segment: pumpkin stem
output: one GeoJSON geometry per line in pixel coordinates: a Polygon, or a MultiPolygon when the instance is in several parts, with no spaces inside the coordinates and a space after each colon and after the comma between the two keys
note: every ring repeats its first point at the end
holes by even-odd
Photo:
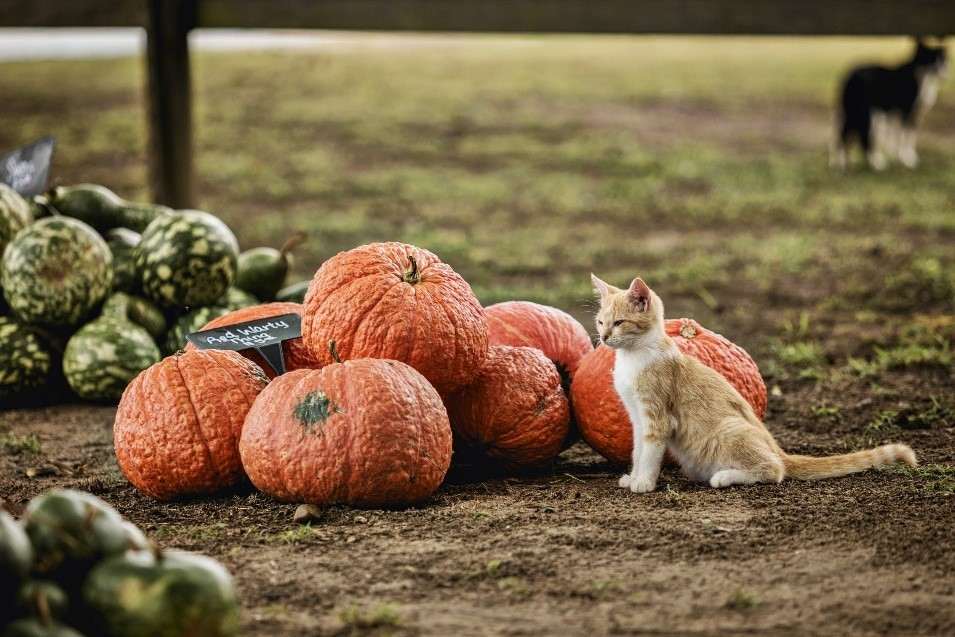
{"type": "Polygon", "coordinates": [[[407,256],[411,264],[411,269],[403,273],[402,280],[413,285],[419,283],[421,278],[417,263],[415,258],[412,254],[407,256]]]}
{"type": "Polygon", "coordinates": [[[335,363],[343,363],[337,351],[336,342],[334,339],[328,341],[327,345],[332,358],[335,363]]]}
{"type": "Polygon", "coordinates": [[[304,231],[298,231],[287,239],[280,248],[280,252],[283,256],[283,258],[296,247],[304,242],[308,237],[308,233],[304,231]]]}
{"type": "Polygon", "coordinates": [[[692,325],[688,324],[683,324],[680,328],[679,332],[681,337],[688,339],[694,339],[697,335],[697,331],[692,325]]]}

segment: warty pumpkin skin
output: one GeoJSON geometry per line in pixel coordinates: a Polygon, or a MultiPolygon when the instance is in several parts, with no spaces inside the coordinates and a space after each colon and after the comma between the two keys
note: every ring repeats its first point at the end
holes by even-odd
{"type": "Polygon", "coordinates": [[[446,398],[452,430],[464,445],[509,468],[530,468],[546,466],[560,453],[568,433],[570,417],[570,407],[555,366],[539,349],[529,347],[491,346],[485,363],[473,382],[446,398]]]}
{"type": "MultiPolygon", "coordinates": [[[[202,327],[199,331],[218,328],[238,323],[279,316],[292,313],[301,315],[302,305],[298,303],[282,302],[270,302],[241,308],[211,320],[202,327]]],[[[317,368],[321,365],[314,359],[305,347],[301,338],[296,338],[283,341],[282,345],[286,372],[301,369],[317,368]]],[[[239,351],[242,355],[259,365],[270,379],[274,379],[277,375],[258,352],[253,349],[239,351]]],[[[192,351],[198,348],[189,341],[184,347],[184,351],[192,351]]]]}
{"type": "Polygon", "coordinates": [[[167,357],[141,373],[126,389],[119,403],[114,426],[114,446],[120,468],[133,485],[155,499],[168,500],[187,495],[212,493],[235,485],[245,478],[238,452],[238,440],[247,412],[268,381],[260,368],[237,352],[217,350],[197,350],[167,357]]]}
{"type": "Polygon", "coordinates": [[[767,404],[767,390],[757,365],[747,352],[721,335],[705,328],[691,318],[665,320],[665,332],[674,340],[681,352],[693,356],[709,367],[721,373],[751,405],[756,416],[761,419],[764,417],[767,404]]]}
{"type": "Polygon", "coordinates": [[[420,373],[400,361],[376,359],[360,359],[330,364],[320,369],[292,371],[276,378],[262,393],[247,415],[239,446],[243,466],[253,484],[263,492],[280,500],[320,505],[339,504],[369,508],[406,506],[428,498],[442,483],[451,461],[452,439],[447,413],[437,392],[420,373]]]}
{"type": "Polygon", "coordinates": [[[431,252],[408,244],[389,242],[361,246],[332,257],[319,268],[310,284],[303,303],[303,341],[313,357],[322,365],[366,357],[399,360],[418,370],[443,396],[461,387],[472,379],[487,356],[488,327],[484,312],[467,282],[431,252]]]}
{"type": "MultiPolygon", "coordinates": [[[[614,349],[601,345],[583,359],[571,387],[571,397],[575,418],[582,437],[598,453],[612,462],[627,466],[631,461],[633,442],[632,426],[625,408],[613,385],[614,349]]],[[[665,329],[682,353],[693,356],[708,366],[724,375],[750,404],[759,418],[764,417],[767,399],[765,385],[755,363],[743,349],[719,335],[704,328],[691,319],[666,319],[665,329]]]]}
{"type": "Polygon", "coordinates": [[[558,366],[558,370],[566,373],[568,377],[567,388],[583,357],[593,350],[593,344],[586,328],[569,314],[557,308],[528,301],[509,301],[491,305],[485,308],[485,315],[488,321],[490,332],[489,345],[526,346],[538,348],[558,366]]]}
{"type": "MultiPolygon", "coordinates": [[[[560,375],[563,389],[569,400],[571,383],[582,358],[595,348],[585,327],[568,313],[553,307],[527,301],[508,301],[485,307],[485,313],[490,329],[490,345],[528,346],[538,348],[555,364],[560,375]]],[[[563,444],[564,449],[568,448],[581,438],[572,409],[568,434],[563,444]]]]}
{"type": "Polygon", "coordinates": [[[576,423],[584,441],[602,456],[614,463],[627,465],[631,462],[633,443],[632,426],[625,408],[614,386],[612,373],[615,362],[614,350],[601,344],[582,360],[571,386],[571,398],[576,423]]]}

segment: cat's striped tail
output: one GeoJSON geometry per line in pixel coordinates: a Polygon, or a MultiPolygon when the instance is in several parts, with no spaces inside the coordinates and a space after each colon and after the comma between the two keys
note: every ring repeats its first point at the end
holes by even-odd
{"type": "Polygon", "coordinates": [[[881,468],[904,462],[912,466],[917,466],[916,456],[911,448],[903,444],[888,444],[869,450],[827,457],[815,457],[795,455],[782,455],[786,477],[805,480],[839,477],[873,468],[881,468]]]}

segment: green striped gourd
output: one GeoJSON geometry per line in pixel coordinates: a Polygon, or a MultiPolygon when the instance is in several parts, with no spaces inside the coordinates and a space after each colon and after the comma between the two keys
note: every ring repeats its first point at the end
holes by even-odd
{"type": "Polygon", "coordinates": [[[14,396],[24,391],[42,384],[47,381],[53,362],[53,356],[47,343],[29,327],[8,316],[0,316],[0,400],[14,396]]]}
{"type": "Polygon", "coordinates": [[[118,227],[127,228],[140,233],[155,219],[173,213],[172,209],[163,205],[144,202],[133,202],[125,200],[106,187],[95,184],[79,184],[77,185],[53,188],[47,194],[47,199],[52,206],[62,214],[81,220],[101,232],[118,227]]]}
{"type": "Polygon", "coordinates": [[[107,231],[104,236],[113,256],[113,277],[112,292],[132,292],[138,284],[139,276],[135,264],[134,254],[135,248],[140,239],[140,234],[127,228],[114,228],[107,231]]]}
{"type": "Polygon", "coordinates": [[[0,255],[2,255],[6,246],[19,231],[25,228],[33,222],[33,215],[29,203],[11,187],[4,183],[0,182],[0,255]]]}
{"type": "Polygon", "coordinates": [[[168,326],[166,317],[162,311],[153,303],[142,297],[133,295],[128,295],[128,304],[127,315],[130,320],[146,329],[156,342],[160,343],[168,330],[168,326]]]}
{"type": "Polygon", "coordinates": [[[184,348],[187,342],[187,335],[200,329],[212,320],[231,312],[227,307],[218,306],[206,306],[195,308],[180,316],[168,331],[164,347],[164,354],[170,355],[184,348]]]}
{"type": "Polygon", "coordinates": [[[52,325],[77,325],[104,300],[112,284],[112,255],[105,241],[88,225],[78,220],[62,216],[41,219],[17,234],[6,248],[0,268],[0,283],[6,300],[14,314],[25,322],[52,325]]]}
{"type": "Polygon", "coordinates": [[[28,577],[33,567],[34,557],[32,546],[22,526],[4,510],[0,507],[0,602],[4,602],[0,609],[0,625],[7,618],[6,611],[11,610],[9,604],[28,577]]]}
{"type": "Polygon", "coordinates": [[[161,360],[162,356],[158,346],[147,330],[130,319],[130,297],[123,293],[116,293],[107,300],[100,316],[79,329],[68,342],[63,355],[63,371],[68,384],[79,397],[86,400],[115,402],[119,400],[127,385],[142,371],[161,360]]]}
{"type": "Polygon", "coordinates": [[[224,295],[235,279],[237,266],[238,244],[235,236],[225,223],[210,213],[196,210],[183,210],[157,219],[146,228],[135,251],[135,262],[141,278],[141,288],[143,295],[165,308],[197,307],[215,303],[224,295]]]}
{"type": "Polygon", "coordinates": [[[231,286],[226,293],[216,304],[227,307],[231,312],[242,308],[260,304],[260,301],[250,293],[235,286],[231,286]]]}
{"type": "Polygon", "coordinates": [[[69,592],[75,591],[90,568],[105,558],[125,552],[131,545],[125,520],[113,507],[101,499],[87,492],[62,488],[57,488],[38,495],[28,503],[21,520],[36,555],[33,572],[39,578],[55,580],[69,592]]]}
{"type": "Polygon", "coordinates": [[[89,634],[101,637],[175,637],[191,635],[206,637],[234,637],[240,632],[240,604],[233,579],[221,563],[209,557],[175,550],[131,551],[104,560],[93,568],[83,584],[81,601],[89,616],[89,634]]]}

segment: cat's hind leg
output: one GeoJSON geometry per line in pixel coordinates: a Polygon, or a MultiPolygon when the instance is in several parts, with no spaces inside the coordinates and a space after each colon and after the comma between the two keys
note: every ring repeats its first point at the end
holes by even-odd
{"type": "Polygon", "coordinates": [[[712,487],[721,488],[736,485],[745,485],[759,483],[780,483],[785,475],[785,468],[781,458],[777,456],[757,466],[749,469],[739,469],[731,468],[723,469],[714,473],[709,482],[712,487]]]}

